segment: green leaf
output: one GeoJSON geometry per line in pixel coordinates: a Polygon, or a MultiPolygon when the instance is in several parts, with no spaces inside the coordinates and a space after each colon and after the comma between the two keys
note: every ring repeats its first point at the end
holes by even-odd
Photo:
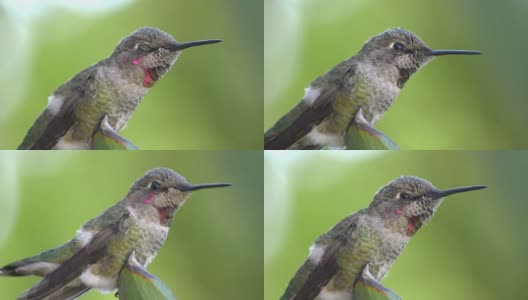
{"type": "Polygon", "coordinates": [[[139,150],[138,147],[126,139],[122,137],[116,132],[113,129],[107,122],[107,117],[105,117],[101,123],[98,129],[95,133],[92,139],[92,143],[91,147],[95,150],[139,150]]]}
{"type": "Polygon", "coordinates": [[[120,272],[118,282],[118,288],[119,300],[176,300],[176,297],[172,291],[157,277],[147,272],[138,262],[135,257],[134,251],[130,256],[127,263],[120,272]]]}
{"type": "Polygon", "coordinates": [[[352,293],[352,299],[357,300],[402,300],[399,296],[389,289],[381,285],[371,274],[368,269],[368,266],[366,266],[363,271],[360,277],[355,283],[352,293]]]}
{"type": "Polygon", "coordinates": [[[399,150],[399,148],[394,141],[393,141],[387,136],[373,127],[367,122],[362,113],[362,109],[359,109],[354,119],[347,130],[347,133],[345,137],[346,149],[349,150],[399,150]]]}
{"type": "Polygon", "coordinates": [[[119,136],[115,137],[111,137],[103,134],[99,131],[95,133],[92,139],[92,149],[95,150],[139,150],[138,147],[133,144],[129,141],[119,136]]]}

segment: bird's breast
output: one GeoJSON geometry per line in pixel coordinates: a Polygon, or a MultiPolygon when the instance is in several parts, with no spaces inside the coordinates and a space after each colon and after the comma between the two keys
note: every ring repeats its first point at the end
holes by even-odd
{"type": "Polygon", "coordinates": [[[118,132],[125,128],[131,116],[133,111],[130,111],[121,107],[115,106],[117,107],[113,107],[107,115],[108,117],[108,124],[117,132],[118,132]]]}
{"type": "Polygon", "coordinates": [[[400,230],[396,230],[391,226],[379,226],[384,223],[380,223],[377,225],[373,226],[374,230],[373,235],[378,238],[375,238],[377,250],[369,263],[369,269],[371,273],[377,280],[381,280],[386,275],[393,263],[403,250],[410,239],[410,237],[402,234],[400,230]]]}
{"type": "Polygon", "coordinates": [[[362,104],[364,115],[368,122],[373,125],[382,118],[383,114],[387,111],[401,90],[397,85],[397,78],[399,71],[395,68],[378,68],[369,64],[358,64],[356,93],[363,96],[362,104]]]}
{"type": "Polygon", "coordinates": [[[131,209],[128,210],[132,212],[131,215],[134,221],[136,229],[137,227],[140,234],[136,249],[135,248],[137,260],[146,267],[154,258],[163,245],[168,235],[169,227],[164,226],[159,223],[159,217],[156,212],[152,211],[152,213],[145,212],[143,215],[131,209]]]}
{"type": "Polygon", "coordinates": [[[117,94],[107,112],[109,124],[117,132],[124,129],[129,119],[136,108],[141,102],[148,90],[148,88],[131,81],[126,78],[119,78],[114,81],[115,86],[119,87],[117,94]]]}
{"type": "Polygon", "coordinates": [[[157,254],[163,245],[167,237],[169,228],[155,223],[148,223],[141,226],[142,241],[136,250],[136,255],[139,262],[143,264],[144,267],[146,267],[150,264],[157,254]]]}

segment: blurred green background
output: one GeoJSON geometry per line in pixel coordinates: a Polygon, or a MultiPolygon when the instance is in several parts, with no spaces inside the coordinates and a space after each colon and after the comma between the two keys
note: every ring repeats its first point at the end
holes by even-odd
{"type": "MultiPolygon", "coordinates": [[[[211,151],[179,151],[105,152],[79,152],[71,153],[2,151],[0,155],[0,188],[5,193],[0,202],[0,266],[58,245],[72,238],[81,224],[97,215],[124,197],[133,182],[151,168],[162,166],[170,168],[185,176],[191,183],[230,182],[234,185],[228,188],[195,192],[176,216],[164,246],[147,270],[162,279],[180,299],[261,299],[263,292],[263,236],[263,186],[263,153],[255,151],[231,151],[227,152],[211,151]]],[[[5,278],[0,278],[0,299],[12,299],[37,281],[36,277],[5,278]]],[[[113,294],[102,295],[94,290],[81,299],[116,299],[113,294]]]]}
{"type": "Polygon", "coordinates": [[[152,88],[134,114],[127,127],[121,134],[133,142],[141,149],[262,149],[262,140],[263,24],[262,1],[229,0],[219,1],[197,0],[189,2],[153,0],[72,1],[66,0],[0,0],[0,84],[0,149],[15,149],[47,103],[47,98],[59,86],[83,69],[111,55],[118,42],[133,31],[145,25],[158,27],[174,36],[179,41],[221,38],[224,43],[185,50],[169,73],[152,88]]]}
{"type": "Polygon", "coordinates": [[[528,149],[528,138],[526,134],[526,116],[528,112],[528,103],[526,95],[526,75],[528,46],[526,20],[528,16],[528,7],[526,1],[509,0],[505,1],[481,0],[414,1],[410,0],[394,1],[339,0],[329,1],[303,0],[266,0],[265,5],[265,21],[264,130],[268,129],[303,97],[304,89],[313,80],[326,72],[338,63],[357,53],[365,41],[389,28],[401,26],[416,33],[431,47],[441,49],[468,49],[484,51],[484,55],[473,57],[438,57],[409,80],[393,105],[375,126],[390,137],[403,149],[430,149],[434,150],[451,149],[477,150],[482,149],[528,149]]]}
{"type": "Polygon", "coordinates": [[[266,151],[265,156],[265,251],[265,300],[278,299],[291,278],[307,256],[309,247],[315,239],[343,218],[360,209],[367,207],[378,189],[397,177],[404,175],[413,175],[425,178],[441,189],[471,185],[487,185],[488,189],[453,196],[446,199],[430,223],[420,230],[411,240],[382,283],[393,290],[406,300],[419,299],[435,300],[440,299],[525,299],[525,287],[528,270],[526,259],[528,243],[524,237],[528,223],[525,214],[528,208],[526,200],[526,176],[525,171],[528,167],[528,152],[415,151],[411,152],[355,151],[304,153],[288,151],[266,151]]]}

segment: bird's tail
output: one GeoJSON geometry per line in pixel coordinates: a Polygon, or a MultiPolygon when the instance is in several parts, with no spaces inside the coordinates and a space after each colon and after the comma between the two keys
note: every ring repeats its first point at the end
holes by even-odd
{"type": "Polygon", "coordinates": [[[38,300],[36,299],[43,300],[71,300],[76,299],[89,291],[91,288],[83,284],[77,279],[73,281],[69,284],[65,286],[51,295],[43,298],[38,298],[38,296],[30,296],[28,292],[32,289],[27,290],[17,297],[17,300],[38,300]]]}
{"type": "Polygon", "coordinates": [[[0,276],[26,276],[31,275],[40,276],[44,276],[54,270],[64,261],[72,256],[78,248],[76,240],[72,240],[58,247],[43,252],[34,256],[28,257],[8,264],[0,268],[0,276]]]}
{"type": "Polygon", "coordinates": [[[50,272],[57,267],[57,264],[42,261],[38,254],[36,256],[25,258],[11,263],[1,268],[0,269],[0,276],[24,276],[31,275],[44,276],[45,274],[50,272]]]}

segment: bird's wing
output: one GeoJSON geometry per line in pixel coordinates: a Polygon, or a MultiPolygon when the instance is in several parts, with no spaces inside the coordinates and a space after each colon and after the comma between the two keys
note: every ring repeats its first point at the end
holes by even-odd
{"type": "Polygon", "coordinates": [[[312,83],[310,88],[318,88],[319,94],[314,101],[304,101],[304,98],[291,110],[284,116],[270,129],[265,133],[264,140],[264,148],[267,150],[283,150],[288,148],[312,130],[313,126],[317,125],[332,114],[335,101],[341,91],[344,84],[350,85],[350,82],[344,82],[348,74],[355,72],[354,65],[350,66],[344,62],[332,69],[329,73],[335,73],[328,77],[335,78],[331,81],[326,80],[325,77],[321,77],[312,83]]]}
{"type": "MultiPolygon", "coordinates": [[[[95,235],[90,242],[77,252],[69,259],[52,272],[48,274],[39,282],[31,288],[20,295],[16,300],[34,300],[43,299],[53,294],[61,289],[81,275],[88,265],[95,263],[105,255],[105,251],[111,238],[116,234],[126,217],[126,216],[106,227],[95,235]]],[[[83,291],[83,289],[71,292],[77,294],[83,291]]],[[[57,299],[55,297],[50,298],[57,299]]]]}
{"type": "Polygon", "coordinates": [[[336,94],[338,90],[336,86],[331,86],[324,89],[317,98],[311,105],[302,100],[291,110],[285,115],[270,129],[265,133],[264,140],[266,150],[285,150],[311,131],[313,127],[321,122],[332,113],[332,107],[336,94]]]}
{"type": "Polygon", "coordinates": [[[57,144],[58,140],[68,132],[77,122],[76,107],[82,103],[86,103],[95,97],[97,89],[97,82],[96,78],[97,74],[95,68],[89,68],[82,71],[68,82],[57,89],[53,94],[54,100],[62,102],[59,106],[58,111],[55,111],[57,108],[50,104],[40,115],[29,130],[21,144],[19,145],[18,150],[42,150],[51,149],[57,144]]]}
{"type": "Polygon", "coordinates": [[[345,232],[351,232],[356,227],[357,219],[354,215],[341,220],[334,228],[317,239],[314,245],[324,245],[324,253],[317,264],[309,257],[300,268],[290,282],[281,300],[311,300],[316,298],[322,290],[338,272],[339,267],[336,259],[339,252],[347,242],[349,244],[355,242],[350,240],[345,232]]]}

